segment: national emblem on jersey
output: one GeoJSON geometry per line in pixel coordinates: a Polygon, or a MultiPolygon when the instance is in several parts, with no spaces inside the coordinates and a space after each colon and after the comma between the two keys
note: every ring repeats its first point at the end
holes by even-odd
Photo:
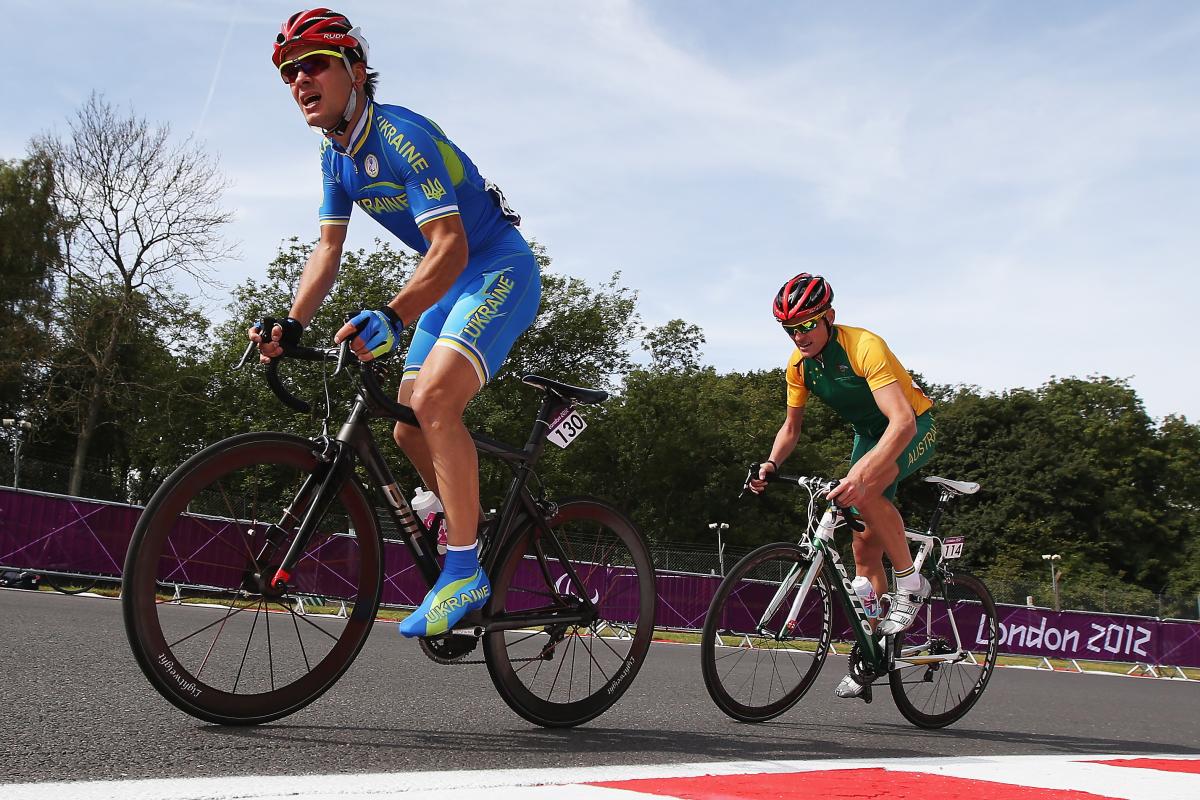
{"type": "Polygon", "coordinates": [[[425,196],[428,200],[435,201],[442,199],[446,194],[446,190],[440,180],[435,177],[427,180],[420,184],[425,196]]]}
{"type": "Polygon", "coordinates": [[[379,162],[377,157],[373,154],[368,154],[365,159],[364,168],[368,176],[375,179],[379,174],[379,162]]]}

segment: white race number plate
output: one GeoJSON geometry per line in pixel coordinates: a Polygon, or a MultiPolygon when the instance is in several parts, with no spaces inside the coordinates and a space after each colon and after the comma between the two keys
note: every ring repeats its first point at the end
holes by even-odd
{"type": "Polygon", "coordinates": [[[961,557],[964,543],[964,537],[949,537],[943,540],[941,552],[941,556],[943,560],[950,559],[955,559],[961,557]]]}
{"type": "Polygon", "coordinates": [[[564,409],[550,422],[550,429],[548,434],[549,440],[560,447],[565,448],[575,440],[586,427],[586,423],[580,414],[570,407],[564,409]]]}

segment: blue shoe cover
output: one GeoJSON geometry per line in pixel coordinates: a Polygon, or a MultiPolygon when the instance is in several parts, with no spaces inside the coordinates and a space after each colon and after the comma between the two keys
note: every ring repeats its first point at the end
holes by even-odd
{"type": "Polygon", "coordinates": [[[445,586],[435,585],[428,593],[419,607],[408,617],[398,624],[400,635],[408,638],[436,636],[445,633],[459,623],[466,614],[485,605],[491,594],[490,581],[481,568],[477,568],[473,574],[458,580],[449,580],[445,586]]]}

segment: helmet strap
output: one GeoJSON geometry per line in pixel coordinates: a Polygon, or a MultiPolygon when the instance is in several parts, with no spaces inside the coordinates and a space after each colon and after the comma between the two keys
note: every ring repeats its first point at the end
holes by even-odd
{"type": "Polygon", "coordinates": [[[818,354],[819,357],[830,342],[835,336],[834,325],[829,320],[827,316],[821,320],[825,325],[827,332],[827,336],[826,343],[822,346],[821,350],[818,354]]]}
{"type": "Polygon", "coordinates": [[[354,73],[349,57],[342,47],[343,60],[351,80],[351,87],[349,97],[340,122],[332,128],[321,130],[327,136],[338,136],[345,133],[357,109],[357,91],[354,86],[354,73]]]}

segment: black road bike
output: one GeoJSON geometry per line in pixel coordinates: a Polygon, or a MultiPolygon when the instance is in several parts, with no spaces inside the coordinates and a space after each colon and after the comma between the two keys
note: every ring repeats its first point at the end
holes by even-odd
{"type": "MultiPolygon", "coordinates": [[[[743,722],[761,722],[779,716],[797,704],[814,682],[830,649],[834,632],[833,603],[835,597],[850,624],[854,643],[849,655],[849,669],[865,690],[863,698],[870,703],[873,683],[886,679],[898,708],[904,717],[921,728],[941,728],[962,718],[982,696],[997,660],[999,640],[998,616],[991,594],[980,580],[954,568],[963,551],[962,537],[938,538],[937,529],[947,503],[956,496],[978,492],[979,484],[932,477],[924,479],[941,487],[939,499],[927,532],[905,530],[907,539],[919,545],[913,564],[931,582],[932,594],[907,632],[885,637],[874,632],[859,596],[854,592],[833,541],[835,528],[844,523],[859,531],[863,526],[852,514],[830,502],[818,522],[816,498],[826,495],[839,483],[818,478],[770,474],[766,480],[793,484],[808,491],[808,521],[799,543],[779,542],[762,546],[744,557],[723,580],[710,604],[702,634],[701,651],[703,677],[711,698],[728,716],[743,722]]],[[[745,484],[760,472],[757,464],[751,466],[745,484]]]]}
{"type": "MultiPolygon", "coordinates": [[[[325,410],[324,432],[312,438],[270,432],[235,435],[196,454],[173,472],[153,496],[136,526],[125,563],[122,600],[126,631],[138,663],[154,687],[175,706],[204,721],[232,725],[264,723],[294,713],[325,693],[351,665],[373,628],[385,580],[384,533],[407,548],[424,594],[439,575],[435,533],[416,517],[375,442],[368,421],[380,417],[418,425],[411,409],[390,399],[381,384],[388,363],[359,364],[359,382],[347,417],[336,435],[329,435],[329,382],[351,359],[345,345],[332,349],[289,347],[283,357],[324,362],[325,410]],[[373,503],[367,485],[378,490],[373,503]]],[[[650,645],[657,601],[653,565],[643,536],[622,512],[599,500],[583,497],[551,499],[527,485],[550,434],[564,442],[584,426],[575,407],[604,401],[608,394],[528,374],[523,382],[545,393],[527,443],[518,448],[473,432],[478,452],[505,462],[513,476],[504,501],[481,536],[480,559],[493,584],[489,603],[445,635],[420,640],[423,651],[438,664],[480,663],[467,657],[482,643],[483,659],[499,694],[516,713],[542,727],[574,726],[595,718],[618,700],[636,676],[650,645]]],[[[290,392],[277,373],[277,358],[265,370],[268,383],[281,402],[306,414],[312,406],[290,392]]]]}

